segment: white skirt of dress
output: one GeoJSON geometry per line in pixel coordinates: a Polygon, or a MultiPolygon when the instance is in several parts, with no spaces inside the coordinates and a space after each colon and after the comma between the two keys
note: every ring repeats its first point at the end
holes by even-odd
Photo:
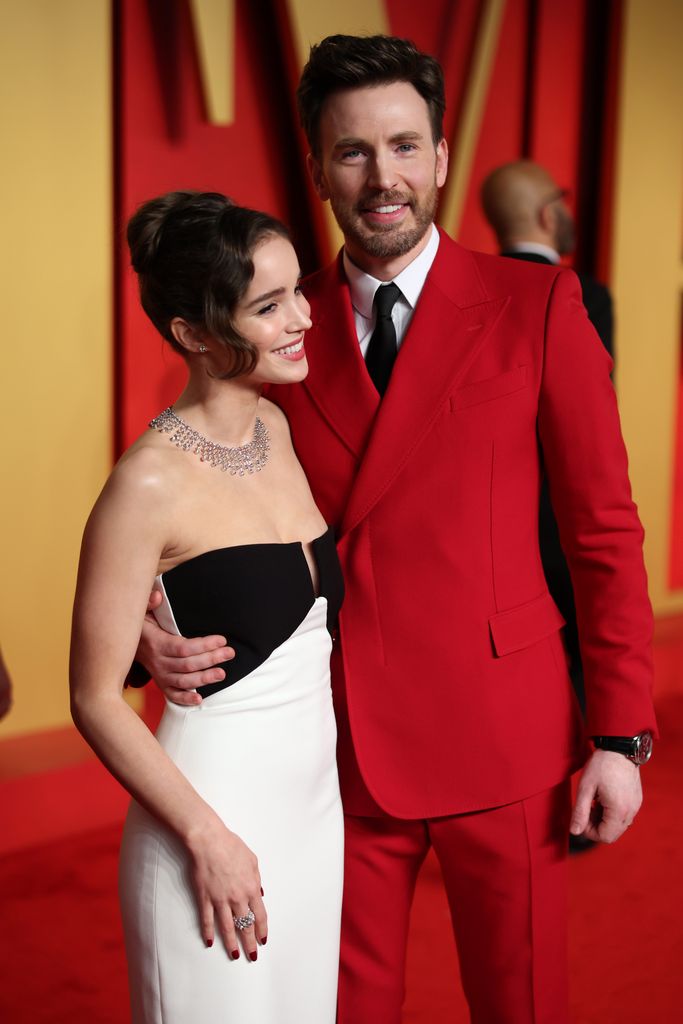
{"type": "Polygon", "coordinates": [[[326,628],[327,600],[318,598],[297,631],[252,673],[190,709],[168,703],[156,736],[170,757],[231,830],[240,836],[258,858],[268,919],[268,940],[253,963],[243,954],[232,962],[217,932],[213,948],[204,947],[186,851],[178,838],[133,800],[127,817],[121,850],[119,883],[134,1024],[331,1024],[335,1021],[343,867],[343,821],[335,757],[336,735],[329,676],[330,638],[326,628]]]}

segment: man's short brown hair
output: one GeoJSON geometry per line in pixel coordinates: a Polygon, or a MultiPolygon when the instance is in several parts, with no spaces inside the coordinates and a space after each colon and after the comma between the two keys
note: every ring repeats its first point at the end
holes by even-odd
{"type": "Polygon", "coordinates": [[[401,38],[382,35],[363,37],[337,34],[327,37],[312,47],[297,90],[297,102],[300,119],[313,154],[318,159],[320,155],[320,119],[323,106],[328,97],[337,91],[400,82],[409,82],[424,99],[428,108],[434,145],[438,144],[443,136],[443,120],[445,101],[443,73],[440,65],[436,59],[418,50],[412,42],[401,38]]]}

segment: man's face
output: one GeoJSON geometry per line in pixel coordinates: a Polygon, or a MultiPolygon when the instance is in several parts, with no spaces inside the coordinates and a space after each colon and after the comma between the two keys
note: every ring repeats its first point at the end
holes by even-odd
{"type": "Polygon", "coordinates": [[[447,168],[447,147],[444,139],[434,147],[427,104],[411,84],[404,82],[340,91],[329,97],[323,108],[320,123],[320,161],[310,158],[311,173],[320,199],[329,200],[344,237],[349,256],[361,267],[380,261],[393,261],[417,250],[435,216],[439,188],[444,184],[447,168]]]}

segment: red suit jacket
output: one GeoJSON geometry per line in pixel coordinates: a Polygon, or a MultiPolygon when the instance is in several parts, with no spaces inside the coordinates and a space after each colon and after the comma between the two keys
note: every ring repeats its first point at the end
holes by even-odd
{"type": "Polygon", "coordinates": [[[548,592],[539,556],[537,523],[542,462],[546,471],[575,590],[588,696],[587,734],[631,735],[655,725],[651,696],[651,615],[642,556],[642,530],[630,493],[609,359],[587,319],[576,277],[570,272],[470,252],[443,235],[382,403],[369,379],[355,334],[350,296],[340,259],[308,280],[303,289],[312,306],[313,325],[305,340],[311,370],[304,384],[273,388],[270,394],[289,417],[294,444],[322,513],[336,528],[347,590],[333,662],[333,687],[339,727],[338,754],[345,810],[357,814],[386,812],[400,818],[436,817],[506,804],[556,784],[579,766],[585,756],[584,728],[568,677],[561,635],[562,619],[548,592]]]}

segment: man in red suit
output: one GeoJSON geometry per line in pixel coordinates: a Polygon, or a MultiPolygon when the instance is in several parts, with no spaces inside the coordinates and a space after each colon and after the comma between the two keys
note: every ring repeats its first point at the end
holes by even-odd
{"type": "MultiPolygon", "coordinates": [[[[638,764],[646,758],[655,724],[651,699],[651,617],[642,558],[642,531],[630,493],[608,356],[588,321],[574,274],[555,267],[533,267],[464,250],[433,225],[438,193],[446,178],[448,154],[441,126],[444,104],[441,68],[402,39],[333,36],[313,48],[299,88],[299,107],[311,149],[309,167],[320,200],[329,201],[346,240],[340,258],[304,283],[314,323],[305,340],[311,370],[304,384],[271,391],[290,419],[295,445],[322,513],[336,527],[347,592],[332,664],[339,732],[339,765],[346,815],[346,873],[339,1008],[340,1024],[396,1024],[400,1020],[408,915],[418,869],[431,845],[439,858],[450,903],[465,990],[475,1024],[564,1024],[568,1019],[564,928],[567,831],[571,831],[612,843],[632,821],[642,800],[638,764]],[[542,462],[545,467],[574,584],[587,686],[587,740],[570,682],[560,630],[564,622],[547,590],[538,549],[538,507],[542,462]],[[587,759],[572,813],[568,779],[587,759]]],[[[193,640],[191,661],[176,659],[178,641],[147,628],[141,658],[181,702],[184,688],[219,679],[226,649],[193,640]]]]}

